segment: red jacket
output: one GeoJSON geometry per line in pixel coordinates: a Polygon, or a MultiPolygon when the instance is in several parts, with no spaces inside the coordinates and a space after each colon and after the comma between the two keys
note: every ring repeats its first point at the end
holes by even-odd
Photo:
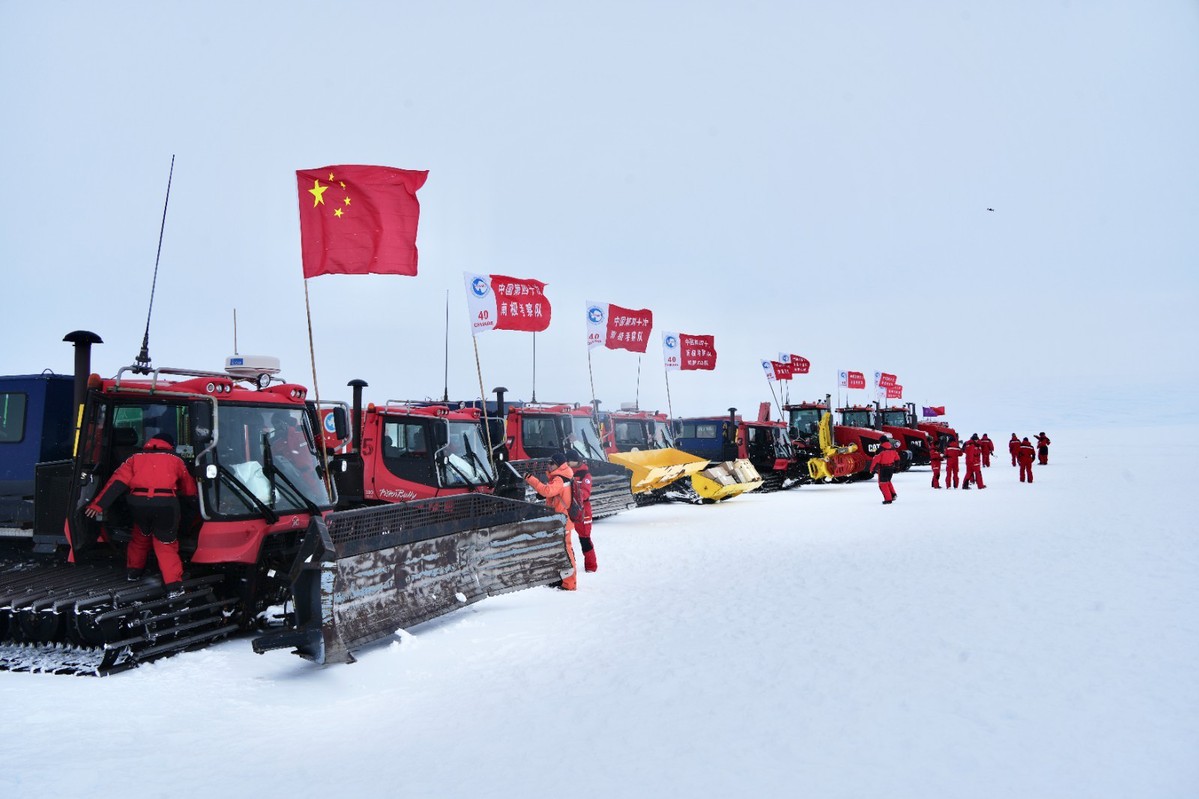
{"type": "Polygon", "coordinates": [[[993,441],[985,434],[983,434],[979,441],[983,452],[985,452],[988,456],[994,453],[995,449],[993,441]]]}
{"type": "Polygon", "coordinates": [[[963,451],[965,455],[966,464],[968,467],[972,465],[978,466],[981,461],[981,450],[976,440],[969,440],[964,447],[963,451]]]}
{"type": "Polygon", "coordinates": [[[897,451],[892,448],[889,441],[885,441],[879,451],[871,460],[870,469],[871,473],[878,472],[880,481],[885,482],[890,480],[896,465],[900,462],[900,457],[897,451]]]}
{"type": "Polygon", "coordinates": [[[1051,442],[1049,438],[1046,435],[1042,434],[1037,437],[1037,447],[1041,449],[1047,450],[1051,442]]]}
{"type": "Polygon", "coordinates": [[[945,447],[944,455],[947,462],[947,466],[955,468],[958,466],[958,461],[962,454],[962,450],[957,443],[951,443],[945,447]]]}
{"type": "Polygon", "coordinates": [[[197,487],[184,462],[173,452],[173,448],[167,441],[152,437],[145,445],[142,452],[131,455],[115,470],[104,487],[89,507],[99,512],[106,511],[113,502],[127,492],[137,497],[195,496],[197,487]]]}
{"type": "Polygon", "coordinates": [[[579,468],[573,469],[572,490],[574,494],[574,498],[578,500],[583,509],[583,521],[581,525],[577,525],[581,537],[590,535],[592,516],[592,510],[590,499],[592,488],[592,480],[588,466],[585,462],[580,462],[579,468]]]}
{"type": "Polygon", "coordinates": [[[1032,465],[1036,457],[1036,450],[1026,437],[1017,449],[1017,459],[1019,463],[1027,466],[1032,465]]]}
{"type": "Polygon", "coordinates": [[[553,511],[567,516],[568,530],[573,530],[573,524],[569,518],[569,508],[571,500],[571,483],[573,476],[573,470],[565,463],[548,472],[547,479],[544,483],[531,475],[526,477],[526,481],[541,496],[545,498],[547,507],[553,511]]]}
{"type": "Polygon", "coordinates": [[[934,447],[932,447],[929,454],[930,458],[930,463],[933,468],[936,469],[940,468],[944,456],[943,456],[941,452],[934,447]]]}
{"type": "Polygon", "coordinates": [[[1016,434],[1013,433],[1008,445],[1009,447],[1009,452],[1014,456],[1017,452],[1021,444],[1021,443],[1016,434]]]}

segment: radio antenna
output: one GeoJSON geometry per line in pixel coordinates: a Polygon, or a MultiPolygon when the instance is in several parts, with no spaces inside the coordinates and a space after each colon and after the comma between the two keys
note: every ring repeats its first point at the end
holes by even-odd
{"type": "Polygon", "coordinates": [[[135,361],[134,371],[143,374],[148,374],[152,369],[151,359],[148,351],[150,322],[151,317],[162,244],[165,227],[165,223],[175,156],[172,154],[171,163],[165,200],[154,270],[146,325],[141,350],[135,361]]]}

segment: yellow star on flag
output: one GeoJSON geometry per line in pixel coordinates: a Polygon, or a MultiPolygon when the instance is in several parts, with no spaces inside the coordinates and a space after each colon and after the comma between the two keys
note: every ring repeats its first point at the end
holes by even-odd
{"type": "Polygon", "coordinates": [[[323,194],[329,187],[320,185],[319,180],[314,180],[314,187],[308,190],[314,197],[314,208],[320,204],[324,204],[323,194]]]}
{"type": "Polygon", "coordinates": [[[338,208],[334,210],[334,216],[339,218],[343,216],[343,210],[340,208],[338,208]]]}

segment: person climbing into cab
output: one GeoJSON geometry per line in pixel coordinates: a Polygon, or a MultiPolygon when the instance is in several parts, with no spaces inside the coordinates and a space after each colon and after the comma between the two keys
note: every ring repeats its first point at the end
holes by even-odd
{"type": "Polygon", "coordinates": [[[572,533],[575,527],[570,517],[572,470],[567,463],[567,457],[563,451],[557,451],[551,457],[553,466],[548,473],[544,482],[531,475],[526,476],[525,480],[538,494],[546,499],[548,509],[566,516],[566,525],[565,544],[571,568],[570,576],[562,578],[559,587],[564,590],[572,591],[577,589],[577,570],[573,548],[572,533]]]}
{"type": "Polygon", "coordinates": [[[127,580],[135,582],[143,577],[151,547],[153,547],[168,597],[182,594],[182,563],[178,553],[178,531],[181,515],[180,497],[196,497],[196,485],[183,460],[174,453],[174,442],[169,434],[163,433],[148,440],[141,451],[129,456],[113,473],[101,491],[84,512],[90,519],[100,519],[116,500],[125,495],[134,523],[133,534],[126,551],[127,580]]]}

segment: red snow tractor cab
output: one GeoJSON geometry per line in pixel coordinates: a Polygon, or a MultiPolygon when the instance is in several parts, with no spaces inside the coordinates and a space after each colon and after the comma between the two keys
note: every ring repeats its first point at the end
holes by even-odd
{"type": "MultiPolygon", "coordinates": [[[[352,419],[356,420],[351,442],[345,447],[326,430],[326,446],[345,450],[334,455],[335,461],[345,462],[345,469],[334,468],[341,508],[391,503],[477,492],[495,493],[500,478],[489,456],[490,450],[481,410],[477,408],[452,408],[446,404],[389,401],[384,405],[368,404],[363,409],[361,394],[365,381],[355,380],[350,383],[354,390],[352,419]]],[[[514,499],[523,497],[524,489],[521,485],[514,499]]]]}
{"type": "Polygon", "coordinates": [[[899,441],[902,448],[911,454],[911,465],[928,465],[930,461],[930,452],[933,442],[929,435],[916,427],[914,417],[905,406],[880,407],[876,401],[874,419],[876,428],[880,429],[893,439],[899,441]]]}
{"type": "MultiPolygon", "coordinates": [[[[855,406],[837,409],[834,419],[833,435],[836,445],[842,447],[856,445],[857,451],[852,453],[855,465],[853,479],[866,479],[870,477],[870,461],[879,451],[886,434],[873,428],[870,412],[871,407],[855,406]]],[[[906,468],[901,461],[900,469],[906,468]]],[[[906,461],[910,466],[910,458],[906,461]]]]}
{"type": "MultiPolygon", "coordinates": [[[[287,646],[320,663],[349,658],[350,650],[490,593],[554,581],[569,564],[563,546],[564,520],[532,506],[491,497],[478,498],[517,507],[470,508],[492,518],[476,524],[452,498],[426,501],[401,528],[384,507],[333,513],[336,497],[326,476],[325,456],[315,437],[316,409],[303,386],[279,381],[270,359],[230,358],[226,373],[150,367],[148,363],[122,368],[113,379],[90,375],[90,360],[76,353],[77,438],[69,458],[37,465],[33,538],[43,553],[17,546],[0,551],[0,669],[103,675],[259,627],[278,606],[293,605],[285,625],[255,640],[256,651],[287,646]],[[132,512],[123,495],[95,521],[83,513],[117,467],[153,437],[171,439],[197,486],[195,498],[180,497],[183,513],[177,536],[185,571],[180,591],[167,592],[153,565],[135,583],[126,579],[124,549],[134,533],[132,512]],[[474,553],[493,535],[513,540],[502,547],[518,553],[516,573],[492,574],[474,553]],[[400,580],[398,567],[385,574],[379,564],[415,562],[424,557],[419,573],[400,580]]],[[[345,413],[335,412],[330,423],[346,439],[345,413]]]]}
{"type": "Polygon", "coordinates": [[[687,451],[714,461],[748,460],[759,474],[763,482],[758,490],[765,492],[790,488],[799,484],[806,471],[792,448],[785,422],[768,420],[768,408],[759,410],[759,420],[749,421],[736,414],[736,408],[730,408],[728,416],[692,417],[675,419],[676,441],[687,451]]]}
{"type": "Polygon", "coordinates": [[[932,443],[942,451],[951,443],[958,443],[960,440],[957,431],[945,422],[922,420],[916,418],[914,403],[907,403],[911,425],[915,427],[928,435],[932,443]]]}
{"type": "Polygon", "coordinates": [[[800,402],[783,406],[788,418],[788,432],[798,456],[807,461],[809,480],[826,482],[852,478],[861,468],[860,458],[855,459],[854,454],[859,450],[855,441],[841,446],[836,441],[834,428],[830,411],[831,397],[827,396],[824,401],[800,402]]]}
{"type": "Polygon", "coordinates": [[[551,458],[557,452],[576,453],[587,463],[592,477],[591,505],[593,519],[598,519],[627,510],[635,506],[631,488],[631,471],[626,467],[609,462],[599,435],[591,408],[565,404],[506,404],[505,399],[506,388],[496,388],[498,417],[505,420],[505,434],[502,446],[502,456],[516,472],[523,476],[533,474],[541,476],[553,468],[551,458]]]}

